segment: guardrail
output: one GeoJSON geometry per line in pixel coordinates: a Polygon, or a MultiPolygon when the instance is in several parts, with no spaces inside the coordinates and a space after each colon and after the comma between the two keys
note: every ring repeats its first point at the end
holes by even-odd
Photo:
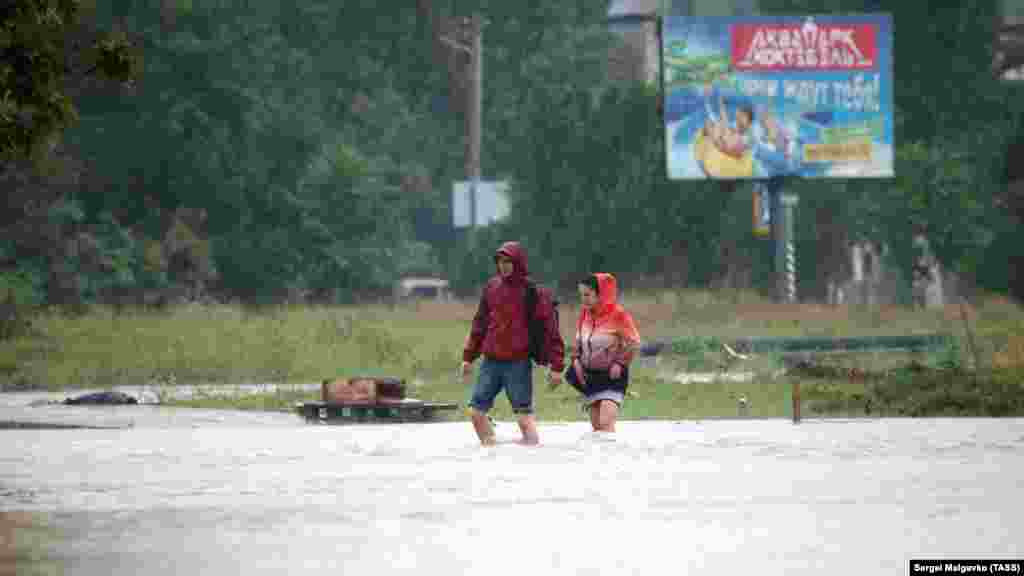
{"type": "Polygon", "coordinates": [[[752,337],[727,340],[714,338],[669,340],[655,341],[642,344],[639,351],[639,356],[655,356],[660,354],[684,352],[700,345],[697,341],[703,341],[704,348],[717,348],[721,344],[727,345],[737,352],[746,354],[769,353],[854,351],[891,351],[900,350],[921,351],[940,348],[949,345],[953,340],[952,335],[940,333],[929,334],[872,336],[835,338],[821,337],[752,337]]]}
{"type": "MultiPolygon", "coordinates": [[[[938,333],[907,335],[887,335],[833,338],[825,337],[752,337],[727,340],[716,338],[693,338],[657,341],[642,344],[639,351],[640,357],[649,357],[664,354],[674,354],[685,355],[709,350],[722,349],[730,355],[744,360],[748,354],[779,354],[785,362],[796,357],[807,357],[818,353],[841,352],[922,352],[939,349],[951,344],[954,340],[950,334],[938,333]]],[[[792,421],[796,424],[801,420],[799,379],[793,379],[790,392],[792,421]]]]}

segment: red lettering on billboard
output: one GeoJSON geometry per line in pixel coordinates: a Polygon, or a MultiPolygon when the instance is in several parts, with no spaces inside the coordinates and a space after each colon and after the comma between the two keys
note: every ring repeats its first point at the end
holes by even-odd
{"type": "Polygon", "coordinates": [[[802,24],[736,24],[731,27],[731,62],[734,69],[755,71],[770,70],[861,70],[877,68],[877,25],[873,24],[817,24],[810,20],[802,24]]]}

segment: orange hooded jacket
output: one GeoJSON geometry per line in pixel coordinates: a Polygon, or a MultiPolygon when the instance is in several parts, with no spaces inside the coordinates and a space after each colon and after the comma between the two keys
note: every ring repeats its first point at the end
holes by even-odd
{"type": "Polygon", "coordinates": [[[615,363],[628,367],[640,342],[639,334],[632,317],[617,301],[617,281],[611,273],[595,273],[598,280],[598,291],[599,303],[594,312],[582,307],[576,326],[575,344],[572,357],[580,359],[585,369],[596,370],[607,370],[615,363]]]}

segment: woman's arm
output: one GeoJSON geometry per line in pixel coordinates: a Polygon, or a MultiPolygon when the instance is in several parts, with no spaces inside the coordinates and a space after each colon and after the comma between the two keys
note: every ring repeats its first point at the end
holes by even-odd
{"type": "Polygon", "coordinates": [[[551,303],[552,295],[546,290],[542,291],[538,289],[538,304],[543,303],[541,317],[544,325],[545,337],[545,355],[550,369],[555,372],[561,372],[564,368],[565,355],[564,344],[560,331],[560,327],[553,313],[554,309],[551,303]]]}

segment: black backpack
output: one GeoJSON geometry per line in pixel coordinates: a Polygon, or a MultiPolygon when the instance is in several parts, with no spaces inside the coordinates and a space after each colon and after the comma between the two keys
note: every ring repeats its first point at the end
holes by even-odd
{"type": "Polygon", "coordinates": [[[526,284],[525,300],[529,338],[529,358],[539,364],[548,364],[544,321],[535,315],[536,306],[540,296],[539,291],[543,290],[549,296],[548,300],[551,304],[553,318],[556,326],[559,326],[558,298],[549,290],[539,286],[531,281],[526,284]]]}

